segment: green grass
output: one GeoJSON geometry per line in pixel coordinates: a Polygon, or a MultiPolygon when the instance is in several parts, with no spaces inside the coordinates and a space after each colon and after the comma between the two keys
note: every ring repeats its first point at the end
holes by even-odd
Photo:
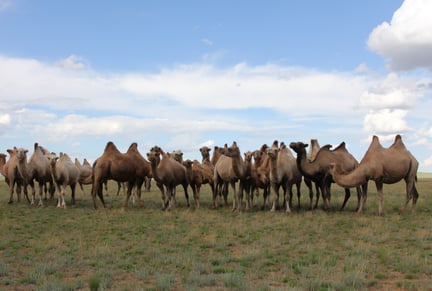
{"type": "Polygon", "coordinates": [[[302,188],[302,208],[287,216],[283,211],[272,213],[267,211],[231,212],[231,207],[212,209],[209,187],[203,185],[201,195],[202,209],[187,209],[181,188],[177,189],[177,208],[169,212],[160,211],[160,192],[154,185],[151,192],[143,192],[144,207],[122,208],[124,196],[115,196],[116,185],[110,183],[109,208],[94,210],[91,197],[83,195],[78,189],[76,206],[65,209],[56,208],[54,202],[42,208],[31,206],[24,202],[8,205],[8,187],[0,180],[0,290],[245,290],[355,290],[368,289],[381,290],[404,289],[426,290],[432,288],[432,178],[419,178],[418,187],[420,195],[416,213],[398,213],[404,202],[404,183],[384,186],[384,217],[377,216],[377,199],[374,184],[369,185],[370,192],[363,214],[355,215],[356,198],[354,194],[343,212],[337,210],[342,203],[343,193],[341,188],[333,185],[332,208],[328,213],[320,209],[308,212],[308,195],[304,184],[302,188]]]}

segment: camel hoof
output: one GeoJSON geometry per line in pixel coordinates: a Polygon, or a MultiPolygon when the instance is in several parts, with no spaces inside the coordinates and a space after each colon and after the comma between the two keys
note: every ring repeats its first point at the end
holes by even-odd
{"type": "Polygon", "coordinates": [[[9,204],[13,204],[13,200],[9,200],[8,203],[9,204]]]}

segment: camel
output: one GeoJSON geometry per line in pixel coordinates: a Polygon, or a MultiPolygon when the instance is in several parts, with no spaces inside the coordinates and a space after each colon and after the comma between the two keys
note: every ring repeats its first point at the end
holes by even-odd
{"type": "Polygon", "coordinates": [[[233,212],[237,207],[237,198],[236,185],[235,185],[239,178],[234,171],[233,166],[232,158],[224,154],[228,147],[227,148],[227,144],[223,149],[219,147],[216,149],[215,147],[215,152],[217,151],[221,154],[218,158],[215,165],[214,170],[213,179],[214,183],[213,200],[213,208],[217,208],[216,201],[217,196],[223,193],[225,204],[227,204],[228,186],[230,184],[233,191],[233,212]],[[221,189],[222,185],[225,188],[221,189]]]}
{"type": "Polygon", "coordinates": [[[78,183],[80,187],[83,194],[85,194],[84,190],[83,185],[88,185],[92,184],[92,167],[91,165],[85,157],[82,165],[76,157],[75,159],[75,163],[76,167],[80,170],[80,175],[78,179],[78,183]]]}
{"type": "Polygon", "coordinates": [[[27,149],[19,148],[14,147],[12,150],[8,148],[7,152],[9,153],[10,157],[4,166],[5,181],[7,181],[9,188],[9,204],[13,203],[13,194],[15,185],[17,185],[17,200],[20,201],[21,186],[24,190],[24,194],[26,198],[29,203],[31,202],[28,196],[27,185],[30,184],[33,188],[31,173],[31,169],[27,163],[27,149]]]}
{"type": "Polygon", "coordinates": [[[188,159],[183,162],[183,164],[186,168],[189,182],[191,187],[193,191],[195,203],[196,208],[200,208],[200,189],[202,184],[208,183],[212,185],[213,177],[212,172],[207,167],[196,160],[190,160],[188,159]]]}
{"type": "Polygon", "coordinates": [[[279,148],[277,146],[279,142],[275,140],[271,148],[267,149],[267,153],[270,159],[270,180],[271,188],[273,191],[273,202],[271,211],[275,211],[279,196],[279,188],[282,186],[284,193],[286,208],[286,213],[291,213],[291,203],[293,194],[292,187],[296,184],[298,200],[298,205],[300,208],[300,187],[302,179],[302,175],[297,167],[295,159],[290,151],[283,142],[281,144],[279,148]]]}
{"type": "Polygon", "coordinates": [[[79,170],[69,156],[65,153],[60,153],[58,158],[55,153],[51,153],[51,154],[48,158],[49,162],[50,162],[52,179],[57,187],[58,196],[58,200],[57,207],[61,207],[66,208],[65,195],[66,189],[68,185],[71,189],[71,204],[75,206],[75,193],[76,185],[78,181],[80,175],[79,170]]]}
{"type": "MultiPolygon", "coordinates": [[[[307,160],[306,147],[309,145],[302,142],[293,142],[289,145],[297,154],[297,164],[299,169],[304,176],[310,179],[318,185],[322,193],[325,209],[330,209],[330,198],[331,196],[330,191],[331,183],[333,183],[333,179],[331,173],[329,172],[331,163],[335,163],[336,162],[341,165],[346,173],[354,170],[358,165],[357,161],[347,150],[344,142],[343,142],[333,150],[330,150],[331,145],[326,145],[321,147],[313,161],[307,160]]],[[[350,196],[350,191],[348,186],[345,190],[345,196],[344,201],[340,209],[343,210],[350,196]]],[[[358,205],[359,207],[361,191],[359,187],[357,187],[358,205]]],[[[319,196],[318,196],[315,204],[315,208],[317,207],[319,196]]]]}
{"type": "MultiPolygon", "coordinates": [[[[233,210],[241,210],[242,208],[243,192],[245,188],[250,188],[251,167],[251,163],[246,164],[243,159],[241,155],[240,150],[235,140],[229,148],[225,144],[223,155],[229,157],[231,161],[231,167],[234,175],[239,181],[239,188],[238,192],[235,192],[235,187],[233,187],[234,192],[233,203],[233,210]]],[[[248,194],[246,208],[247,210],[251,208],[251,199],[248,194]]],[[[252,157],[251,152],[249,157],[252,157]]]]}
{"type": "Polygon", "coordinates": [[[259,193],[258,188],[263,189],[263,204],[262,209],[267,209],[269,204],[270,182],[270,177],[269,179],[270,171],[270,163],[269,157],[266,151],[268,147],[267,144],[263,144],[259,150],[257,150],[252,153],[254,161],[251,176],[252,174],[252,192],[256,190],[256,195],[258,199],[259,193]]]}
{"type": "Polygon", "coordinates": [[[147,157],[150,163],[153,177],[157,183],[166,187],[165,196],[162,192],[163,204],[162,208],[166,210],[171,209],[175,207],[175,187],[178,185],[182,185],[184,190],[186,201],[187,199],[187,206],[190,207],[189,198],[187,188],[189,183],[186,168],[169,155],[159,148],[159,152],[155,151],[151,151],[147,153],[147,157]],[[162,158],[158,157],[162,154],[162,158]]]}
{"type": "Polygon", "coordinates": [[[97,209],[96,196],[97,195],[105,208],[106,206],[103,196],[102,187],[103,183],[111,179],[120,182],[127,182],[128,185],[126,199],[125,197],[124,207],[127,207],[129,199],[131,195],[132,189],[137,179],[136,172],[137,174],[136,164],[134,160],[135,156],[130,153],[121,153],[112,141],[109,141],[106,146],[102,155],[93,163],[93,177],[92,196],[94,204],[94,208],[97,209]]]}
{"type": "Polygon", "coordinates": [[[204,146],[199,149],[202,157],[202,161],[201,164],[202,170],[201,170],[203,178],[204,178],[203,182],[209,184],[211,188],[211,189],[213,193],[214,187],[213,174],[214,170],[214,166],[211,161],[210,158],[210,153],[211,149],[206,146],[204,146]]]}
{"type": "MultiPolygon", "coordinates": [[[[144,183],[146,178],[150,176],[151,174],[151,166],[149,162],[142,156],[138,150],[138,146],[135,142],[130,145],[130,146],[126,154],[131,156],[133,161],[135,165],[136,171],[135,176],[136,174],[136,179],[135,183],[136,189],[136,195],[138,199],[138,203],[141,207],[142,203],[141,196],[142,186],[144,183]]],[[[128,200],[129,198],[130,197],[125,198],[128,200]]],[[[126,203],[127,206],[127,200],[125,203],[126,203]]]]}
{"type": "Polygon", "coordinates": [[[377,189],[379,204],[378,215],[383,215],[383,184],[392,184],[400,181],[404,178],[406,185],[406,201],[402,211],[404,211],[408,203],[412,198],[412,211],[415,211],[416,203],[419,195],[415,185],[417,178],[417,172],[419,164],[415,158],[407,149],[402,141],[402,137],[398,134],[395,138],[394,142],[389,148],[385,148],[381,145],[377,136],[373,136],[372,141],[368,149],[357,168],[349,173],[344,173],[341,163],[332,163],[330,170],[336,183],[343,187],[355,187],[363,184],[363,197],[357,211],[359,214],[362,210],[367,197],[367,184],[369,180],[374,180],[377,189]]]}
{"type": "MultiPolygon", "coordinates": [[[[309,190],[310,202],[310,204],[309,209],[312,210],[316,208],[317,208],[319,199],[320,192],[319,191],[319,185],[315,182],[314,182],[308,177],[304,176],[304,181],[309,190]],[[313,196],[314,196],[312,183],[316,184],[315,185],[316,197],[315,205],[313,205],[313,196]]],[[[320,149],[320,146],[317,139],[311,139],[310,144],[309,150],[307,153],[307,159],[312,162],[315,158],[320,149]]]]}
{"type": "MultiPolygon", "coordinates": [[[[214,200],[213,207],[216,207],[216,204],[220,204],[221,203],[217,203],[216,199],[220,201],[222,200],[222,196],[226,207],[228,204],[228,183],[224,182],[223,180],[219,180],[217,184],[216,182],[213,178],[213,183],[212,192],[214,200]]],[[[213,177],[214,175],[214,171],[216,164],[217,163],[219,159],[223,154],[224,149],[218,146],[214,146],[213,154],[210,161],[213,167],[213,177]]]]}
{"type": "MultiPolygon", "coordinates": [[[[42,194],[44,190],[46,199],[48,189],[50,193],[50,199],[52,200],[55,191],[54,187],[54,183],[52,179],[50,162],[48,158],[50,154],[48,150],[47,150],[41,146],[36,142],[34,145],[34,151],[29,160],[29,164],[32,170],[32,179],[38,182],[39,188],[39,199],[38,206],[43,206],[42,194]],[[49,183],[49,188],[46,187],[49,183]]],[[[35,202],[35,192],[33,187],[31,203],[33,205],[35,202]]]]}

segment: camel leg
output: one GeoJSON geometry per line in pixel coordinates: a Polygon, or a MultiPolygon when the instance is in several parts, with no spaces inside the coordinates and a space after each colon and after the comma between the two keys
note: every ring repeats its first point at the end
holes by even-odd
{"type": "MultiPolygon", "coordinates": [[[[8,204],[12,204],[13,202],[13,195],[15,183],[15,181],[12,181],[12,178],[9,182],[9,190],[10,194],[9,192],[10,196],[9,199],[8,204]]],[[[18,184],[17,187],[18,189],[18,184]]],[[[18,193],[18,190],[17,191],[18,193]]]]}
{"type": "Polygon", "coordinates": [[[188,189],[188,184],[184,184],[183,186],[185,197],[187,202],[187,206],[189,209],[190,205],[188,190],[187,187],[188,189]]]}
{"type": "MultiPolygon", "coordinates": [[[[43,192],[44,184],[43,182],[39,182],[39,201],[38,206],[43,206],[43,192]]],[[[34,195],[33,198],[34,200],[34,195]]],[[[33,202],[34,204],[34,201],[33,202]]]]}
{"type": "Polygon", "coordinates": [[[340,209],[342,211],[344,208],[351,195],[350,193],[350,189],[349,188],[345,188],[345,195],[343,203],[340,209]]]}
{"type": "MultiPolygon", "coordinates": [[[[98,193],[97,194],[102,203],[104,208],[106,208],[106,206],[103,196],[103,192],[102,188],[103,186],[101,183],[98,188],[96,193],[94,194],[98,193]]],[[[94,203],[96,203],[96,197],[94,197],[94,203]]],[[[96,206],[95,208],[97,208],[96,206]]]]}
{"type": "Polygon", "coordinates": [[[195,192],[193,188],[194,194],[195,206],[198,210],[200,207],[200,191],[201,185],[195,185],[195,192]]]}
{"type": "Polygon", "coordinates": [[[296,185],[297,194],[298,202],[298,209],[302,208],[301,207],[300,198],[301,198],[301,194],[300,190],[301,184],[299,183],[297,184],[296,185]]]}
{"type": "Polygon", "coordinates": [[[70,184],[71,192],[71,205],[75,205],[75,196],[76,184],[72,184],[71,186],[70,184]]]}
{"type": "Polygon", "coordinates": [[[237,192],[236,194],[236,189],[235,182],[231,182],[231,187],[233,191],[233,200],[232,200],[233,202],[232,211],[235,211],[237,207],[238,203],[237,198],[238,200],[237,192]]]}
{"type": "Polygon", "coordinates": [[[289,185],[285,187],[284,188],[284,195],[286,206],[286,214],[291,213],[291,211],[290,207],[292,207],[292,203],[293,191],[292,192],[293,185],[289,185]]]}
{"type": "Polygon", "coordinates": [[[279,195],[279,186],[278,186],[275,184],[272,185],[273,193],[273,200],[272,207],[270,211],[272,212],[276,211],[277,203],[278,205],[279,195]]]}
{"type": "Polygon", "coordinates": [[[320,194],[320,188],[318,183],[315,183],[316,197],[315,205],[314,205],[313,209],[315,209],[319,206],[318,205],[320,194]]]}
{"type": "Polygon", "coordinates": [[[377,192],[379,204],[378,214],[379,216],[383,216],[384,215],[383,210],[383,183],[381,181],[377,181],[375,182],[376,184],[377,192]]]}

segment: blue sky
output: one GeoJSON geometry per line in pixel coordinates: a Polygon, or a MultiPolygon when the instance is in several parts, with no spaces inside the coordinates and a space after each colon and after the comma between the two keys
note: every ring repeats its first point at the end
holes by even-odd
{"type": "Polygon", "coordinates": [[[350,150],[359,161],[367,149],[373,135],[378,135],[385,146],[390,145],[396,134],[401,133],[407,146],[419,161],[421,171],[432,171],[432,122],[430,116],[432,97],[432,22],[427,12],[432,10],[431,1],[412,0],[398,1],[75,1],[46,1],[0,0],[0,152],[15,146],[28,148],[32,153],[33,143],[37,141],[52,151],[69,153],[73,157],[92,160],[100,156],[107,141],[112,141],[124,152],[131,142],[138,142],[140,151],[144,154],[156,144],[168,151],[181,149],[187,158],[200,158],[199,146],[222,145],[236,140],[243,151],[253,150],[276,139],[287,142],[317,138],[321,144],[346,142],[350,150]]]}

